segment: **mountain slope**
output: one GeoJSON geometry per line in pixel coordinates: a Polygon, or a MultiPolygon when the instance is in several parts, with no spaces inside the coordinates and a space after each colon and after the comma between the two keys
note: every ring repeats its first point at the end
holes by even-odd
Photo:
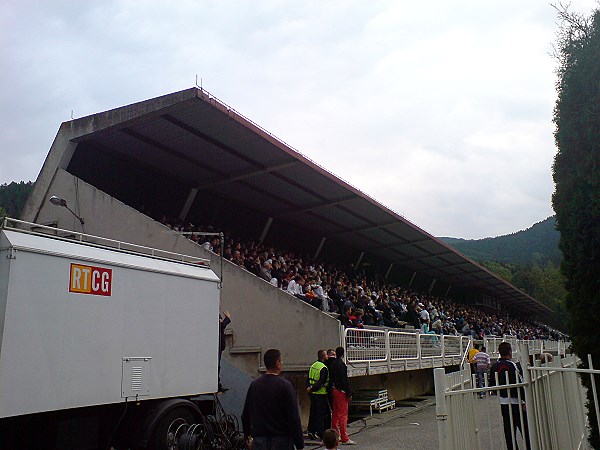
{"type": "Polygon", "coordinates": [[[477,261],[494,261],[527,266],[535,263],[542,265],[551,262],[558,266],[563,257],[558,247],[559,234],[555,227],[555,217],[551,216],[545,220],[535,224],[530,228],[510,234],[492,238],[487,238],[476,240],[469,240],[447,237],[439,238],[449,244],[465,255],[477,261]]]}

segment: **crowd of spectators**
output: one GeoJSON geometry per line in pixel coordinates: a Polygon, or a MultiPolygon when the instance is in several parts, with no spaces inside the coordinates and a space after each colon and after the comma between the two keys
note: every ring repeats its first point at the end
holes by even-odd
{"type": "MultiPolygon", "coordinates": [[[[415,329],[425,333],[472,336],[476,339],[481,339],[485,336],[515,335],[518,339],[557,339],[561,337],[560,333],[540,323],[512,318],[506,312],[488,313],[476,306],[460,304],[449,299],[416,292],[408,288],[387,283],[381,276],[369,277],[351,265],[345,267],[312,260],[312,258],[252,240],[234,239],[226,234],[223,246],[223,257],[277,287],[325,312],[336,314],[344,326],[361,328],[366,325],[415,329]]],[[[204,236],[202,232],[214,232],[214,227],[181,223],[179,220],[162,217],[161,223],[175,231],[186,232],[189,238],[206,249],[218,254],[221,250],[219,239],[213,236],[204,236]]]]}

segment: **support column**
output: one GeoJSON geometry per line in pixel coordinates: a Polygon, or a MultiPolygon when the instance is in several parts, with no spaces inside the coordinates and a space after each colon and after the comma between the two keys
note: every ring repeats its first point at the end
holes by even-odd
{"type": "Polygon", "coordinates": [[[187,198],[181,211],[178,218],[184,222],[194,201],[198,192],[198,188],[192,188],[189,193],[187,198]]]}
{"type": "Polygon", "coordinates": [[[364,256],[364,252],[361,252],[361,253],[355,265],[355,270],[358,270],[359,265],[361,262],[364,256]]]}
{"type": "Polygon", "coordinates": [[[428,294],[431,295],[431,293],[435,284],[436,284],[436,279],[433,279],[433,280],[430,285],[428,290],[428,294]]]}
{"type": "Polygon", "coordinates": [[[450,284],[447,289],[445,293],[444,297],[447,297],[452,287],[452,284],[450,284]]]}
{"type": "Polygon", "coordinates": [[[416,277],[417,272],[414,272],[408,285],[409,289],[411,287],[415,277],[416,277]]]}
{"type": "Polygon", "coordinates": [[[394,265],[394,263],[391,263],[385,275],[384,279],[387,279],[394,265]]]}
{"type": "Polygon", "coordinates": [[[323,237],[313,257],[313,261],[316,261],[316,259],[320,253],[322,249],[327,238],[325,237],[323,237]]]}
{"type": "Polygon", "coordinates": [[[273,220],[273,218],[271,217],[269,217],[261,234],[259,240],[259,245],[261,245],[264,241],[269,230],[272,224],[273,220]]]}

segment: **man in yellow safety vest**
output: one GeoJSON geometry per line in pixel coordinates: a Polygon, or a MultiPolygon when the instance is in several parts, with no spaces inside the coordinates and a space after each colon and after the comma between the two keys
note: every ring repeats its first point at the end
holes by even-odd
{"type": "Polygon", "coordinates": [[[310,369],[307,384],[307,389],[310,399],[310,411],[308,427],[308,435],[310,439],[322,440],[325,429],[331,425],[324,423],[330,409],[328,398],[329,374],[328,369],[324,362],[328,359],[326,350],[319,350],[317,355],[319,359],[313,363],[310,369]]]}

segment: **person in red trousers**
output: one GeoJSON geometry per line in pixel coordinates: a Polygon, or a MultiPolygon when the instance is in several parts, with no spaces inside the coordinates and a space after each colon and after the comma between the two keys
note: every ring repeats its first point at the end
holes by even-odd
{"type": "Polygon", "coordinates": [[[329,367],[330,375],[330,382],[333,404],[332,427],[335,431],[339,430],[342,445],[353,445],[357,443],[349,438],[347,431],[348,411],[348,407],[351,397],[351,393],[347,373],[347,367],[344,361],[344,348],[339,346],[336,350],[336,357],[329,367]]]}

